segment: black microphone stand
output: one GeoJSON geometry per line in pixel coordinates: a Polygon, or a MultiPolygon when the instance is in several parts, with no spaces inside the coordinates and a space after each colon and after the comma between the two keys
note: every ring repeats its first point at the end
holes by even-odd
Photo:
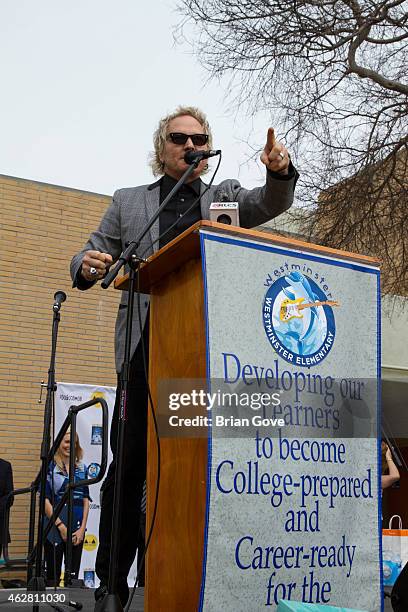
{"type": "Polygon", "coordinates": [[[123,482],[124,445],[128,407],[127,402],[127,393],[129,377],[131,341],[134,298],[138,270],[141,260],[137,257],[136,252],[142,240],[173,196],[177,192],[200,163],[202,159],[197,159],[187,168],[183,175],[165,199],[135,240],[130,243],[120,257],[114,268],[110,270],[101,284],[104,289],[108,288],[124,265],[128,265],[130,269],[129,278],[127,315],[124,354],[124,360],[120,375],[120,393],[119,424],[117,438],[117,454],[116,459],[114,496],[108,583],[108,591],[101,601],[96,603],[95,612],[123,612],[123,608],[116,592],[118,560],[121,518],[120,514],[122,498],[123,482]]]}
{"type": "MultiPolygon", "coordinates": [[[[44,422],[43,437],[40,457],[41,461],[41,465],[39,487],[39,504],[37,534],[36,553],[35,569],[27,587],[29,591],[45,591],[46,586],[43,569],[43,549],[45,506],[45,496],[48,466],[48,455],[50,447],[52,410],[54,405],[54,394],[56,389],[55,368],[56,349],[61,304],[66,298],[65,292],[57,292],[54,297],[52,332],[51,351],[50,364],[48,372],[47,393],[44,414],[44,422]]],[[[33,612],[39,612],[39,605],[33,605],[33,612]]]]}

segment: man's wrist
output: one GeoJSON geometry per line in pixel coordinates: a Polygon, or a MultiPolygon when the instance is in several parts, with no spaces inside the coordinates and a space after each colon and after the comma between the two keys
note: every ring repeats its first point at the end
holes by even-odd
{"type": "Polygon", "coordinates": [[[81,290],[85,290],[88,289],[94,285],[96,281],[94,280],[90,281],[85,278],[82,274],[82,263],[80,267],[78,270],[74,280],[73,286],[76,287],[81,290]]]}
{"type": "Polygon", "coordinates": [[[277,172],[273,171],[268,168],[267,167],[267,172],[275,179],[287,181],[292,179],[297,176],[296,175],[296,170],[292,163],[291,159],[287,168],[284,175],[282,172],[277,172]]]}

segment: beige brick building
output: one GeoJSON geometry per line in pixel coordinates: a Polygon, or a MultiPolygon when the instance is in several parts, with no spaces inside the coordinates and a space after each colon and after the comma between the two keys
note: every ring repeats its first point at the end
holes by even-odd
{"type": "MultiPolygon", "coordinates": [[[[58,290],[66,291],[67,299],[62,308],[57,349],[56,375],[57,381],[116,385],[113,348],[113,332],[119,293],[112,288],[105,291],[98,286],[84,293],[72,288],[69,272],[71,256],[83,246],[91,230],[96,228],[110,198],[103,195],[7,176],[0,175],[0,203],[2,212],[0,222],[0,457],[12,462],[15,488],[28,486],[38,472],[45,394],[42,404],[38,403],[41,380],[47,381],[50,356],[53,295],[58,290]]],[[[13,512],[13,542],[10,548],[10,556],[24,556],[26,548],[26,523],[29,498],[16,500],[13,512]]]]}

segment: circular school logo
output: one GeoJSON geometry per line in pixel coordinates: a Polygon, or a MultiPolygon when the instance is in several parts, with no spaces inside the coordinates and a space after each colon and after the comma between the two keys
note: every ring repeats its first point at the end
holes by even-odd
{"type": "Polygon", "coordinates": [[[88,469],[88,477],[91,478],[96,478],[98,475],[100,471],[100,466],[98,463],[94,462],[94,463],[89,464],[88,469]]]}
{"type": "Polygon", "coordinates": [[[340,305],[324,293],[322,289],[310,278],[300,272],[296,271],[276,280],[269,288],[265,296],[263,304],[263,322],[266,335],[274,350],[286,361],[298,366],[310,367],[316,365],[326,358],[333,345],[335,334],[335,324],[333,307],[340,305]]]}
{"type": "Polygon", "coordinates": [[[84,549],[88,551],[92,551],[95,550],[98,544],[98,539],[96,535],[86,533],[84,541],[84,549]]]}

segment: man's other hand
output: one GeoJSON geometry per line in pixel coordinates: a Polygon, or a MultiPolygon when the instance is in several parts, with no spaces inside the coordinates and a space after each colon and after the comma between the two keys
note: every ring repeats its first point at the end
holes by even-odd
{"type": "Polygon", "coordinates": [[[113,260],[110,254],[92,250],[87,250],[82,260],[81,274],[84,279],[88,281],[95,281],[104,277],[113,260]]]}

